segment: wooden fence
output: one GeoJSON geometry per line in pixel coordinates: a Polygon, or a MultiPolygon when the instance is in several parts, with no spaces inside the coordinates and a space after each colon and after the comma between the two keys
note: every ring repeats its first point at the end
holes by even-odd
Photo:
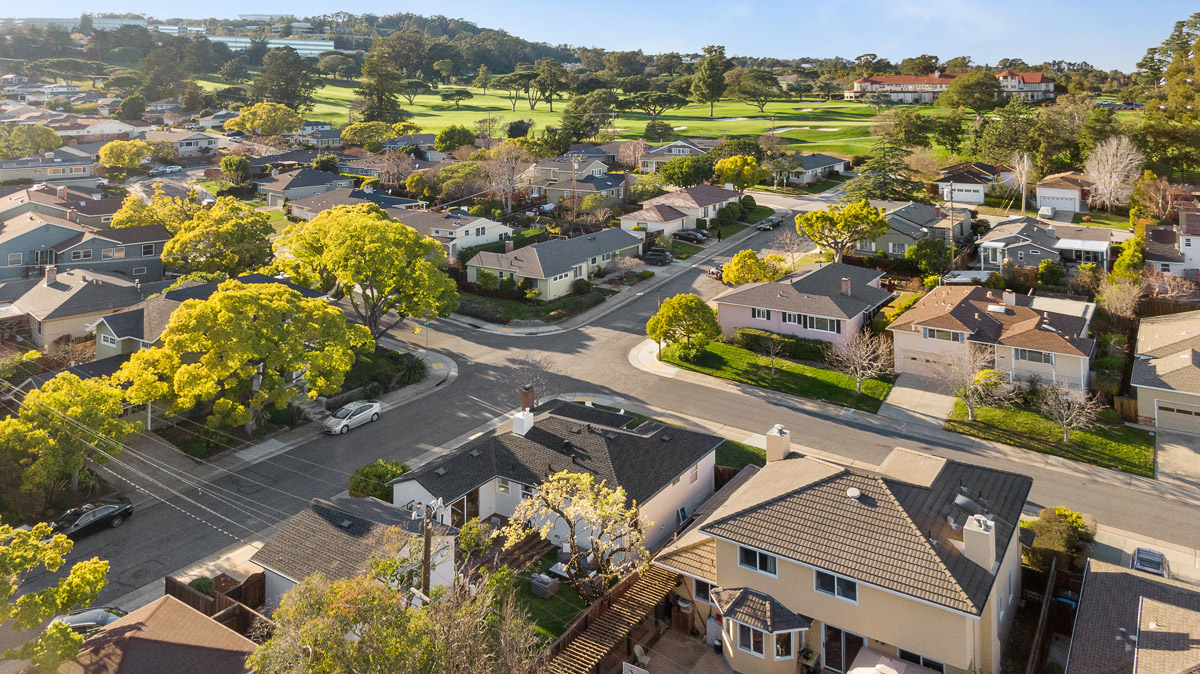
{"type": "Polygon", "coordinates": [[[603,597],[596,601],[569,623],[563,633],[544,653],[544,657],[547,662],[580,634],[601,614],[608,609],[615,600],[623,595],[639,578],[640,574],[635,572],[625,577],[603,597]]]}
{"type": "Polygon", "coordinates": [[[1026,669],[1026,674],[1041,674],[1042,664],[1045,658],[1046,637],[1048,632],[1047,624],[1050,607],[1053,597],[1056,576],[1057,558],[1052,560],[1050,570],[1048,574],[1042,597],[1042,602],[1033,643],[1031,647],[1030,654],[1026,669]]]}
{"type": "Polygon", "coordinates": [[[1138,422],[1138,406],[1136,397],[1126,396],[1114,396],[1113,405],[1116,410],[1124,421],[1131,422],[1138,422]]]}
{"type": "Polygon", "coordinates": [[[1145,298],[1139,301],[1138,313],[1142,318],[1172,314],[1196,310],[1200,310],[1200,301],[1192,300],[1179,300],[1159,298],[1145,298]]]}
{"type": "Polygon", "coordinates": [[[169,576],[164,578],[164,593],[177,599],[207,616],[212,616],[215,612],[215,599],[192,588],[185,584],[169,576]]]}

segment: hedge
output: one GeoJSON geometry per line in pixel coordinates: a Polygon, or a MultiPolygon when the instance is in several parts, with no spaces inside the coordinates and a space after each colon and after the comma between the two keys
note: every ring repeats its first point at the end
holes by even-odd
{"type": "Polygon", "coordinates": [[[354,179],[356,187],[361,188],[371,187],[374,188],[379,188],[381,184],[381,179],[376,177],[347,173],[340,173],[340,176],[354,179]]]}
{"type": "Polygon", "coordinates": [[[510,322],[511,318],[493,310],[489,306],[471,301],[460,297],[460,303],[456,313],[466,316],[476,318],[488,322],[498,324],[506,324],[510,322]]]}
{"type": "Polygon", "coordinates": [[[735,342],[737,346],[758,353],[764,352],[763,341],[772,337],[778,338],[783,344],[783,355],[789,359],[823,363],[827,360],[830,344],[824,341],[779,334],[764,330],[749,328],[739,328],[735,334],[735,342]]]}

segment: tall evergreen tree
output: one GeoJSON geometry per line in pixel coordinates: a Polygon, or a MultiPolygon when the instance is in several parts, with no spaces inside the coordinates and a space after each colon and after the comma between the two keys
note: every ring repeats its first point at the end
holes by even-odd
{"type": "Polygon", "coordinates": [[[880,200],[911,201],[927,202],[928,198],[923,195],[922,182],[913,179],[913,169],[904,161],[911,153],[897,138],[890,136],[883,136],[872,148],[871,158],[859,167],[860,175],[846,184],[847,201],[880,200]]]}
{"type": "Polygon", "coordinates": [[[324,85],[320,78],[309,66],[290,46],[271,50],[263,58],[262,74],[252,87],[252,101],[257,102],[273,102],[282,104],[294,110],[306,112],[312,110],[314,103],[313,94],[316,89],[324,85]]]}
{"type": "Polygon", "coordinates": [[[401,85],[404,81],[403,75],[388,51],[380,46],[375,46],[369,51],[364,59],[361,70],[361,86],[353,92],[356,94],[355,106],[359,111],[359,120],[367,122],[379,121],[391,123],[402,121],[412,116],[400,108],[401,85]]]}
{"type": "Polygon", "coordinates": [[[713,115],[715,103],[719,101],[724,94],[727,85],[724,76],[728,66],[727,60],[724,55],[724,51],[721,47],[719,52],[715,50],[709,55],[703,58],[696,70],[692,83],[691,94],[694,100],[701,103],[708,103],[710,107],[710,119],[713,115]]]}

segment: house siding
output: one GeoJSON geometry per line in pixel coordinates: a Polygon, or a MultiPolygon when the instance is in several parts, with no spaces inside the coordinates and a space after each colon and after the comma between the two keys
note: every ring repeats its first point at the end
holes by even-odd
{"type": "Polygon", "coordinates": [[[844,346],[863,326],[863,318],[861,314],[848,319],[837,319],[842,321],[841,334],[806,329],[800,325],[783,322],[783,312],[771,308],[769,320],[754,319],[751,307],[718,302],[717,318],[723,333],[727,337],[733,336],[738,328],[750,328],[766,330],[775,333],[828,342],[835,347],[844,346]]]}
{"type": "Polygon", "coordinates": [[[1143,387],[1135,387],[1137,392],[1138,414],[1140,423],[1151,426],[1157,426],[1158,422],[1156,419],[1157,403],[1161,402],[1166,404],[1175,403],[1193,408],[1200,408],[1200,395],[1177,391],[1168,391],[1143,387]]]}

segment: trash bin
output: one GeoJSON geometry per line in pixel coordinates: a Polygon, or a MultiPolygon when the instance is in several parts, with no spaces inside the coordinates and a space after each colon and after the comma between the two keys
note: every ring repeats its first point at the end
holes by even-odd
{"type": "Polygon", "coordinates": [[[722,652],[722,640],[719,638],[713,642],[714,653],[720,655],[722,652]]]}

